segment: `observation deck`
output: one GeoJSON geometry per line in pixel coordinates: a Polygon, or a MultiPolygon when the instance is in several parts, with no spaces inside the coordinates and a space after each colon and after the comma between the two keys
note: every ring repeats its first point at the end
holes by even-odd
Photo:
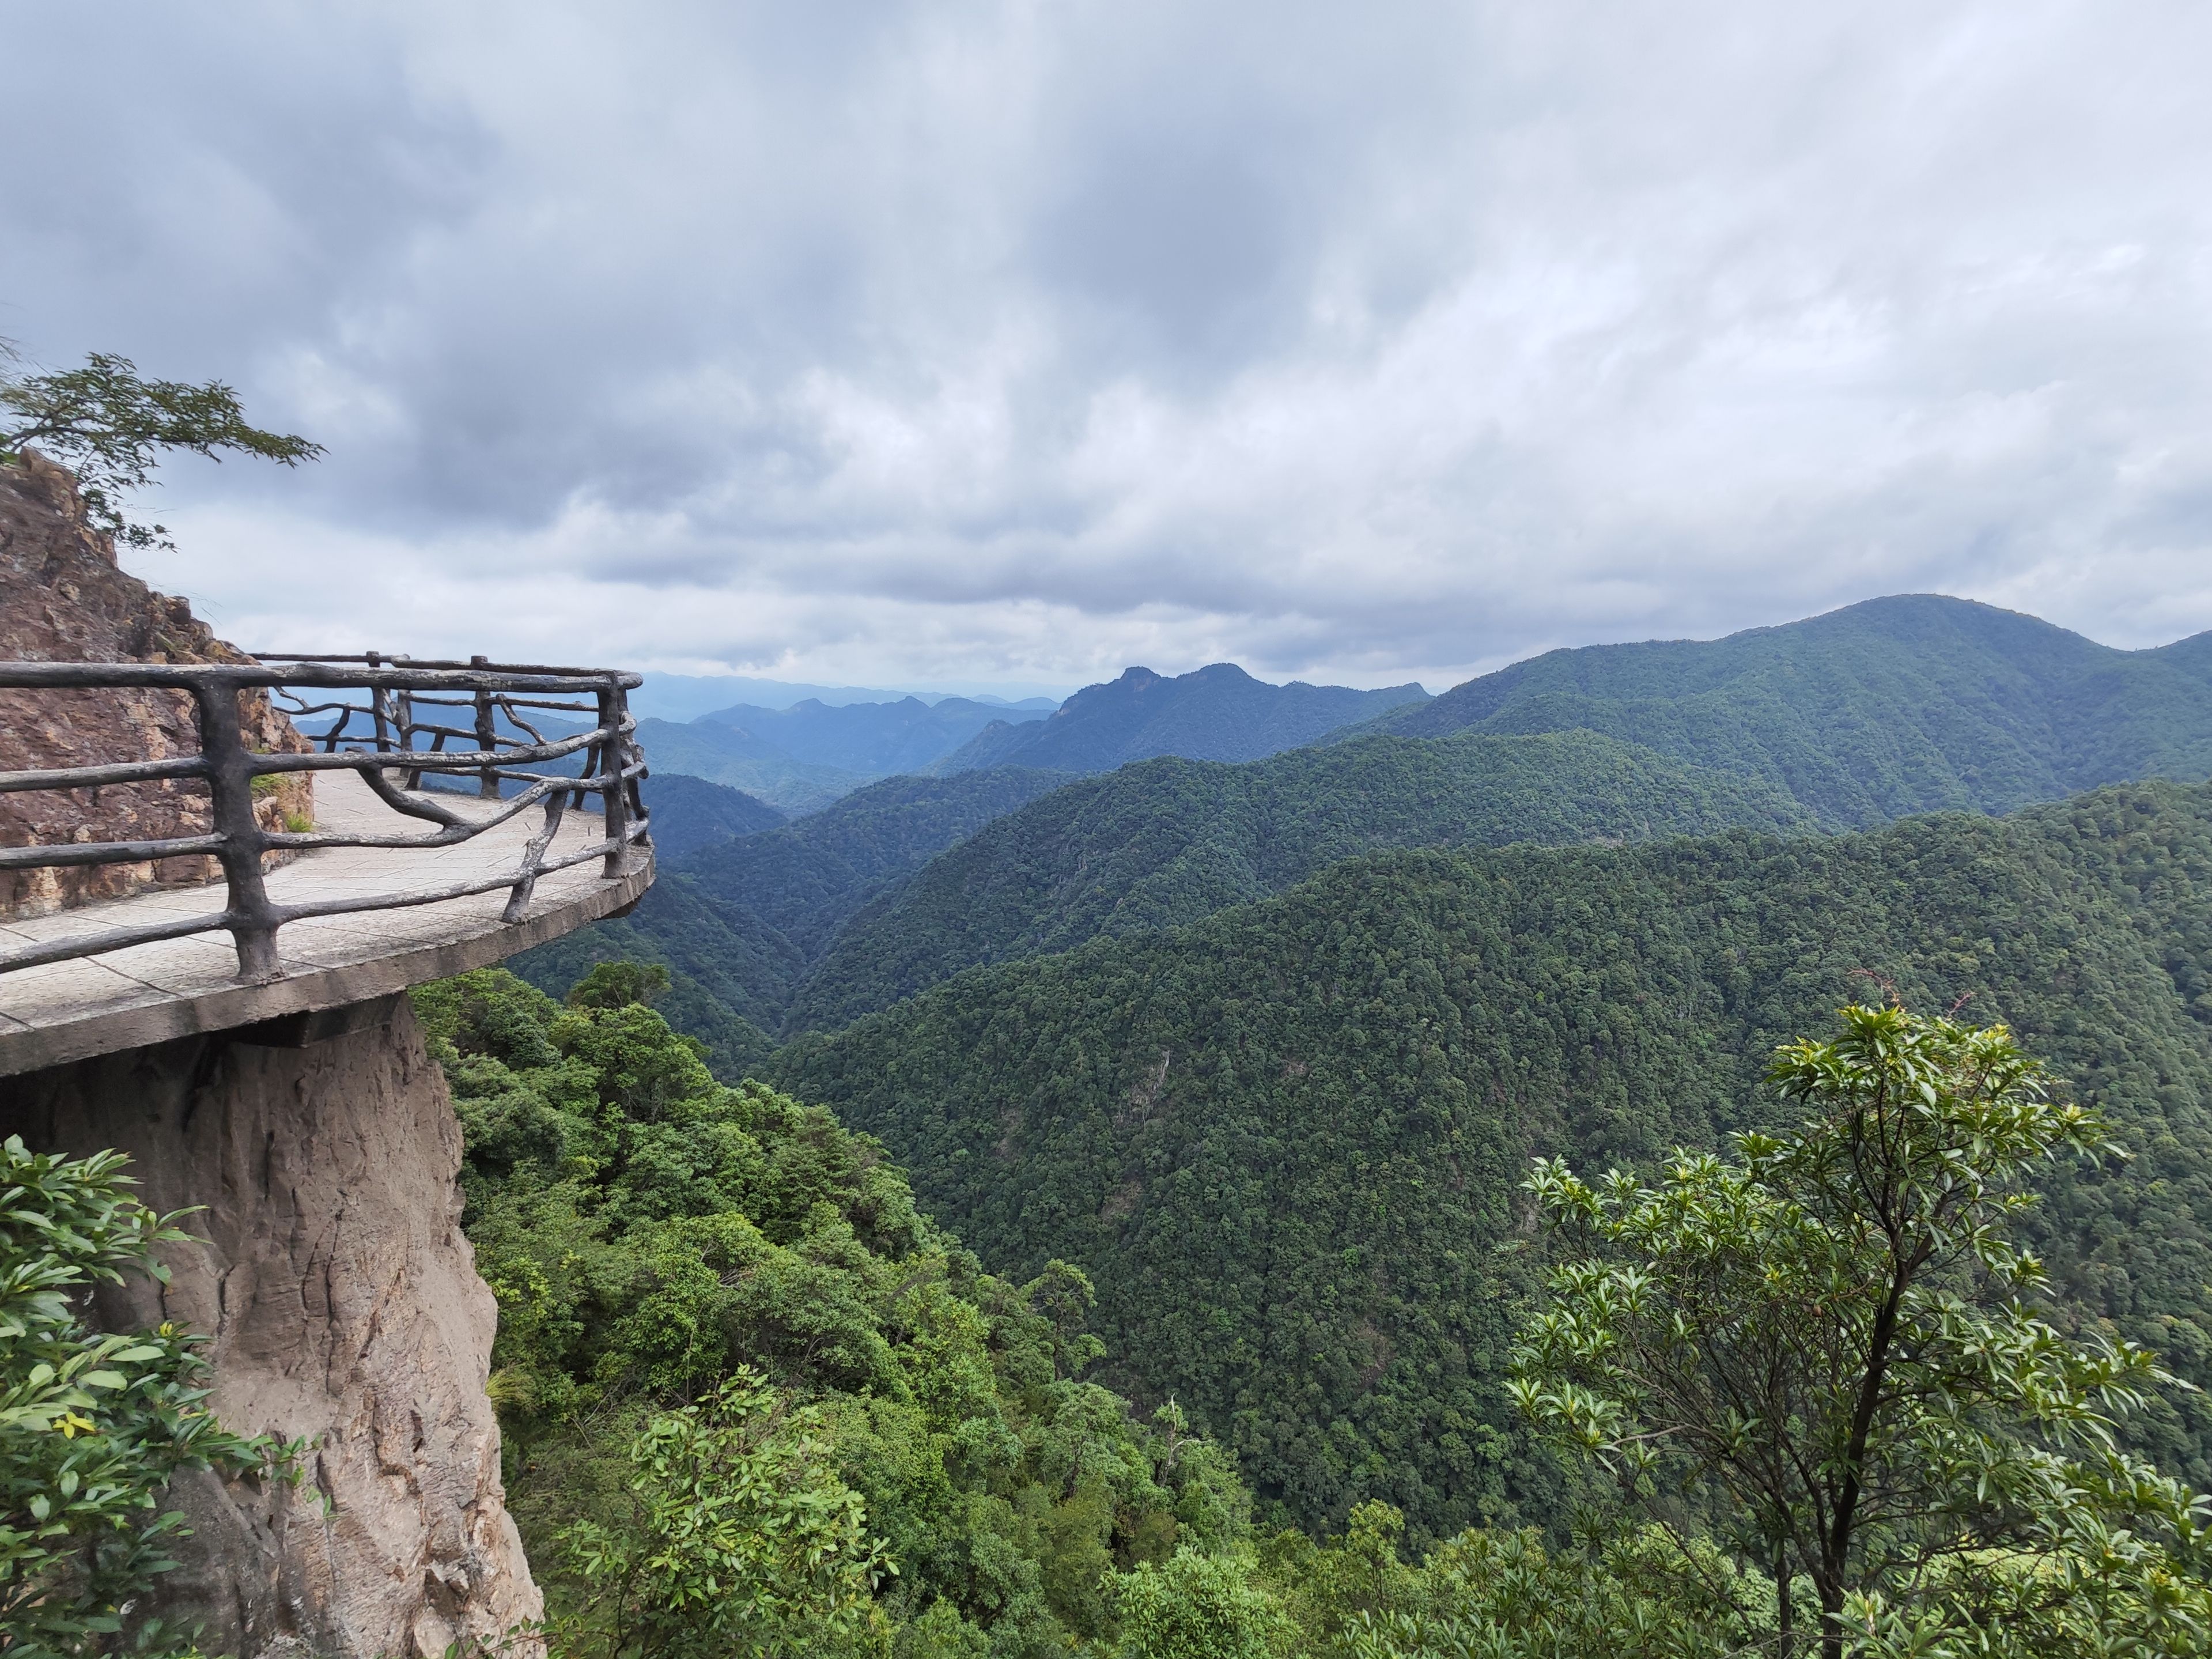
{"type": "Polygon", "coordinates": [[[0,690],[156,692],[190,699],[199,752],[0,774],[0,793],[73,790],[82,800],[159,784],[186,802],[185,833],[137,841],[69,841],[0,848],[0,872],[123,865],[153,872],[166,860],[212,860],[220,881],[163,885],[34,916],[0,917],[0,1077],[198,1033],[251,1026],[256,1039],[289,1047],[347,1030],[348,1009],[426,981],[490,963],[634,904],[654,878],[652,842],[639,786],[646,770],[626,701],[639,676],[613,672],[367,657],[265,659],[256,664],[0,663],[0,690]],[[256,805],[286,774],[314,777],[313,823],[270,828],[256,805]],[[292,722],[300,746],[285,753],[246,746],[240,700],[258,696],[292,722]]]}

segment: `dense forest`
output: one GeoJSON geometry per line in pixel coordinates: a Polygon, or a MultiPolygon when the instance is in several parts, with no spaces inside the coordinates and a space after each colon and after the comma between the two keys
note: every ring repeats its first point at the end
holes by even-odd
{"type": "Polygon", "coordinates": [[[1741,826],[1809,830],[1812,816],[1766,783],[1686,766],[1590,733],[1521,738],[1469,737],[1434,742],[1384,738],[1293,750],[1241,767],[1165,757],[1058,789],[984,828],[857,912],[797,988],[784,1030],[832,1029],[976,964],[1064,950],[1093,937],[1175,927],[1280,890],[1332,862],[1384,848],[1595,841],[1625,842],[1741,826]]]}
{"type": "Polygon", "coordinates": [[[652,968],[605,963],[557,1004],[502,970],[481,970],[415,993],[433,1051],[451,1080],[465,1138],[465,1224],[501,1310],[490,1389],[501,1413],[507,1497],[547,1601],[547,1635],[562,1659],[662,1655],[889,1655],[899,1659],[1042,1659],[1080,1649],[1147,1659],[1254,1659],[1298,1651],[1359,1659],[1420,1650],[1402,1633],[1511,1632],[1498,1659],[1585,1651],[1631,1627],[1653,1659],[1706,1651],[1714,1632],[1753,1644],[1776,1625],[1774,1587],[1700,1544],[1688,1559],[1623,1517],[1577,1546],[1549,1547],[1533,1533],[1471,1534],[1407,1559],[1398,1513],[1369,1504],[1331,1538],[1255,1527],[1250,1496],[1224,1451],[1170,1401],[1146,1412],[1084,1376],[1103,1350],[1085,1328],[1093,1291],[1080,1271],[1053,1261],[1024,1285],[998,1277],[923,1213],[878,1143],[759,1083],[726,1086],[641,999],[657,989],[652,968]]]}
{"type": "MultiPolygon", "coordinates": [[[[2008,1033],[1878,1005],[1844,1008],[1839,1038],[1784,1043],[1764,1069],[1780,1122],[1721,1158],[1675,1158],[1653,1187],[1608,1177],[1592,1190],[1555,1158],[1516,1185],[1536,1229],[1509,1358],[1522,1462],[1553,1491],[1548,1528],[1472,1528],[1431,1542],[1387,1503],[1361,1502],[1331,1535],[1280,1528],[1174,1400],[1147,1411],[1083,1376],[1110,1352],[1088,1329],[1091,1282],[1058,1259],[1023,1284],[995,1274],[926,1215],[879,1143],[760,1083],[726,1085],[646,1003],[666,981],[649,964],[599,963],[559,1005],[501,970],[480,970],[414,993],[432,1052],[451,1084],[464,1134],[464,1221],[501,1312],[489,1390],[501,1414],[506,1492],[547,1601],[542,1635],[557,1659],[1039,1659],[1079,1651],[1134,1659],[1795,1659],[1814,1651],[1863,1659],[2042,1659],[2199,1653],[2212,1626],[2212,1575],[2194,1492],[2114,1443],[2109,1431],[2173,1389],[2150,1352],[2047,1323],[2041,1267],[2007,1243],[2055,1153],[2109,1151],[2108,1121],[2055,1093],[2008,1033]],[[1788,1389],[1794,1407],[1764,1425],[1736,1422],[1725,1385],[1741,1358],[1788,1389]],[[1905,1386],[1866,1419],[1850,1402],[1888,1364],[1905,1386]],[[1869,1507],[1848,1534],[1822,1519],[1865,1476],[1869,1507]],[[1878,1293],[1907,1261],[1926,1285],[1897,1302],[1878,1293]]],[[[280,1479],[301,1449],[227,1436],[206,1411],[204,1340],[175,1328],[110,1335],[86,1323],[85,1287],[150,1267],[154,1249],[184,1235],[135,1201],[115,1154],[70,1160],[0,1146],[0,1644],[29,1659],[128,1650],[151,1659],[198,1659],[191,1633],[143,1612],[166,1571],[164,1488],[184,1470],[280,1479]]]]}
{"type": "MultiPolygon", "coordinates": [[[[1757,1083],[1766,1054],[1883,976],[1911,1002],[2009,1021],[2084,1100],[2101,1104],[2134,1157],[2091,1170],[2057,1168],[2034,1234],[2076,1316],[2160,1349],[2187,1376],[2212,1378],[2212,787],[2156,783],[2110,789],[2005,818],[1946,814],[1842,837],[1780,837],[1747,831],[1630,847],[1397,852],[1340,863],[1292,891],[1180,930],[1092,942],[1066,954],[970,972],[835,1035],[799,1041],[773,1062],[775,1081],[876,1136],[912,1171],[922,1206],[988,1258],[1021,1273],[1061,1257],[1094,1276],[1108,1381],[1142,1401],[1175,1397],[1231,1447],[1268,1513],[1327,1529],[1364,1499],[1387,1499],[1425,1540],[1473,1522],[1550,1516],[1559,1498],[1547,1464],[1531,1458],[1500,1387],[1516,1304],[1529,1290],[1512,1244],[1528,1221],[1516,1188],[1530,1154],[1564,1152],[1601,1168],[1770,1121],[1778,1108],[1757,1083]]],[[[2137,1431],[2169,1468],[2201,1482],[2212,1472],[2212,1414],[2197,1401],[2162,1408],[2137,1431]]]]}
{"type": "Polygon", "coordinates": [[[1081,1274],[1052,1263],[1024,1286],[997,1279],[916,1209],[906,1182],[874,1143],[760,1084],[726,1087],[637,995],[640,969],[599,967],[564,1007],[502,971],[483,970],[414,994],[434,1053],[451,1078],[466,1141],[466,1224],[501,1310],[491,1389],[501,1407],[509,1500],[567,1646],[582,1651],[609,1635],[570,1528],[622,1525],[634,1473],[627,1449],[661,1407],[680,1407],[743,1367],[783,1396],[815,1404],[839,1479],[865,1503],[866,1526],[896,1565],[880,1613],[927,1651],[968,1652],[988,1628],[994,1653],[1047,1654],[1110,1626],[1101,1574],[1168,1559],[1178,1542],[1218,1547],[1245,1534],[1249,1501],[1227,1460],[1165,1410],[1139,1422],[1120,1398],[1080,1378],[1097,1345],[1082,1331],[1090,1291],[1081,1274]]]}
{"type": "MultiPolygon", "coordinates": [[[[998,1277],[917,1208],[906,1178],[874,1140],[762,1084],[723,1085],[645,1001],[665,986],[650,965],[603,963],[558,1004],[501,970],[480,970],[414,993],[433,1053],[451,1081],[465,1135],[465,1222],[501,1311],[490,1389],[501,1413],[507,1497],[547,1600],[546,1638],[562,1659],[762,1655],[1027,1659],[1086,1650],[1141,1659],[1425,1659],[1771,1654],[1802,1597],[1703,1538],[1654,1527],[1588,1483],[1574,1532],[1476,1529],[1411,1551],[1398,1510],[1366,1502],[1331,1536],[1255,1523],[1251,1496],[1226,1454],[1170,1400],[1147,1412],[1084,1376],[1106,1350],[1086,1329],[1093,1289],[1080,1270],[1052,1260],[1025,1284],[998,1277]]],[[[2089,1610],[2109,1632],[2185,1629],[2206,1597],[2141,1593],[2170,1578],[2169,1540],[2089,1610]]],[[[170,1461],[282,1455],[281,1449],[228,1444],[166,1449],[170,1461]]],[[[102,1168],[21,1166],[49,1191],[70,1179],[97,1192],[102,1168]]],[[[149,1382],[177,1368],[167,1348],[131,1349],[156,1361],[149,1382]]],[[[1526,1454],[1560,1484],[1571,1473],[1533,1446],[1526,1454]]],[[[2166,1492],[2144,1472],[2130,1480],[2154,1499],[2166,1492]]]]}
{"type": "Polygon", "coordinates": [[[846,921],[876,893],[978,829],[1068,781],[1062,774],[998,768],[943,779],[893,778],[862,788],[823,811],[763,833],[717,839],[671,861],[629,917],[594,925],[516,957],[514,971],[558,995],[596,962],[626,959],[652,962],[671,969],[674,987],[660,1006],[673,1024],[705,1042],[718,1071],[740,1076],[773,1046],[763,1032],[779,1029],[796,988],[846,921]]]}
{"type": "Polygon", "coordinates": [[[699,848],[730,838],[752,835],[779,827],[787,820],[785,812],[738,790],[671,770],[646,779],[641,787],[650,817],[656,858],[678,861],[699,848]]]}
{"type": "Polygon", "coordinates": [[[2203,635],[2153,650],[2118,651],[2030,617],[1942,595],[1879,598],[1808,620],[1705,641],[1661,641],[1557,650],[1463,684],[1431,702],[1381,717],[1370,729],[1431,738],[1457,732],[1596,731],[1698,764],[1770,780],[1836,828],[1864,827],[1911,812],[1954,808],[2000,811],[2112,782],[2159,775],[2193,779],[2212,775],[2212,643],[2203,635]]]}

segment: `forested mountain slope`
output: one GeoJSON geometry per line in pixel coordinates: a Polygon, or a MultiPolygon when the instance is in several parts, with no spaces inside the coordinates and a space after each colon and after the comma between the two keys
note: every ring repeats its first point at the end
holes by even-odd
{"type": "Polygon", "coordinates": [[[2031,617],[1940,595],[1878,599],[1811,619],[1705,641],[1659,641],[1555,651],[1460,685],[1430,702],[1382,717],[1366,728],[1432,738],[1458,732],[1529,732],[1581,728],[1601,732],[1692,763],[1765,778],[1784,787],[1833,827],[1866,826],[1912,812],[1955,808],[2000,811],[2112,782],[2155,775],[2197,779],[2212,774],[2212,635],[2137,653],[2115,650],[2031,617]]]}
{"type": "Polygon", "coordinates": [[[975,965],[1066,949],[1091,937],[1178,926],[1282,890],[1331,862],[1382,848],[1642,840],[1747,825],[1771,829],[1810,828],[1812,817],[1779,790],[1761,781],[1686,766],[1589,732],[1524,737],[1473,736],[1434,742],[1381,737],[1320,749],[1297,749],[1241,767],[1163,757],[1059,789],[984,828],[857,912],[798,988],[786,1028],[830,1030],[975,965]]]}
{"type": "MultiPolygon", "coordinates": [[[[1249,1503],[1223,1455],[1168,1416],[1139,1423],[1121,1400],[1078,1378],[1094,1345],[1079,1334],[1088,1286],[1061,1267],[1023,1286],[1001,1281],[916,1210],[902,1174],[829,1115],[753,1085],[722,1087],[655,1013],[621,994],[625,972],[600,972],[564,1007],[495,969],[416,989],[431,1050],[449,1079],[465,1143],[464,1221],[501,1310],[491,1390],[501,1409],[507,1495],[547,1599],[554,1652],[581,1656],[636,1652],[588,1570],[592,1543],[634,1536],[654,1498],[666,1503],[686,1469],[679,1455],[641,1472],[625,1450],[659,1413],[687,1406],[738,1367],[775,1396],[755,1434],[806,1437],[817,1455],[743,1468],[725,1450],[708,1468],[714,1510],[684,1524],[673,1556],[708,1527],[755,1527],[764,1487],[793,1494],[775,1522],[796,1527],[826,1495],[820,1465],[865,1500],[865,1538],[882,1540],[896,1568],[878,1583],[868,1641],[759,1640],[775,1609],[751,1609],[753,1648],[703,1639],[645,1650],[697,1656],[753,1651],[1045,1659],[1110,1637],[1121,1576],[1182,1546],[1220,1551],[1243,1540],[1249,1503]]],[[[822,1567],[809,1555],[785,1583],[822,1567]]],[[[719,1601],[746,1591],[724,1579],[719,1601]]]]}
{"type": "MultiPolygon", "coordinates": [[[[2112,788],[2006,818],[1946,814],[1836,838],[1747,833],[1631,847],[1398,852],[1340,863],[1288,893],[1177,931],[1096,941],[1066,954],[973,971],[842,1031],[783,1050],[772,1075],[887,1142],[927,1209],[991,1258],[1026,1272],[1058,1255],[1095,1275],[1115,1384],[1146,1401],[1172,1394],[1232,1444],[1258,1488],[1313,1524],[1338,1519],[1360,1498],[1387,1498],[1430,1533],[1550,1503],[1500,1389],[1528,1214],[1516,1188],[1531,1153],[1571,1151],[1579,1164],[1638,1160],[1780,1115],[1756,1083],[1771,1046],[1876,991],[1857,969],[1888,975],[1910,1002],[2008,1021],[2084,1096],[2101,1103],[2136,1155],[2118,1168],[2051,1170],[2040,1234],[2063,1292],[2201,1382],[2212,1374],[2212,787],[2159,782],[2112,788]]],[[[2201,1486],[2212,1473],[2212,1414],[2160,1418],[2154,1450],[2201,1486]]]]}
{"type": "Polygon", "coordinates": [[[779,827],[787,821],[787,813],[741,791],[681,773],[647,776],[641,785],[657,859],[662,861],[678,860],[706,845],[779,827]]]}
{"type": "Polygon", "coordinates": [[[711,842],[667,865],[629,917],[599,923],[523,954],[509,964],[518,975],[547,992],[562,992],[597,962],[628,957],[670,968],[675,985],[662,1009],[674,1025],[707,1042],[719,1070],[738,1074],[769,1046],[761,1030],[780,1027],[793,990],[848,917],[884,887],[990,822],[1069,780],[1062,774],[995,768],[943,779],[896,777],[866,787],[818,812],[763,833],[711,842]]]}
{"type": "Polygon", "coordinates": [[[1418,684],[1370,691],[1296,682],[1279,686],[1257,680],[1233,664],[1224,662],[1170,678],[1133,666],[1115,680],[1079,690],[1044,721],[991,726],[937,768],[948,773],[980,766],[1014,764],[1085,773],[1106,771],[1130,762],[1164,755],[1228,762],[1249,761],[1316,741],[1334,730],[1427,696],[1418,684]]]}
{"type": "Polygon", "coordinates": [[[655,773],[692,775],[744,791],[789,813],[811,812],[830,805],[869,781],[866,775],[842,768],[797,760],[775,745],[739,728],[698,720],[686,724],[647,718],[638,722],[637,738],[655,773]]]}

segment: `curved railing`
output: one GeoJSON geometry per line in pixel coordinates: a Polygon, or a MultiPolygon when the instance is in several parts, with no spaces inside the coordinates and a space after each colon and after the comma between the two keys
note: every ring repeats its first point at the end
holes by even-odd
{"type": "Polygon", "coordinates": [[[540,877],[598,858],[608,879],[629,875],[651,845],[639,784],[646,771],[626,698],[641,677],[618,671],[415,660],[371,653],[359,657],[270,655],[250,665],[0,662],[0,690],[179,690],[192,697],[200,742],[198,755],[0,774],[0,792],[70,790],[183,778],[204,781],[212,808],[208,832],[158,839],[0,848],[0,871],[54,869],[208,854],[218,861],[228,894],[223,911],[144,925],[110,927],[0,952],[1,973],[222,928],[234,935],[241,979],[261,983],[280,976],[276,933],[285,923],[307,917],[418,906],[509,888],[504,921],[519,921],[540,877]],[[289,904],[273,902],[264,880],[265,854],[326,848],[434,848],[465,842],[536,808],[543,817],[511,872],[441,886],[289,904]],[[255,811],[254,779],[273,775],[351,770],[395,814],[435,826],[424,833],[382,835],[264,828],[255,811]],[[295,722],[312,752],[257,752],[245,744],[238,694],[259,688],[295,722]],[[586,845],[550,853],[567,811],[594,794],[600,799],[604,834],[586,845]],[[424,775],[471,778],[485,805],[472,812],[456,810],[453,793],[422,788],[424,775]],[[589,729],[546,735],[557,713],[588,716],[589,729]]]}

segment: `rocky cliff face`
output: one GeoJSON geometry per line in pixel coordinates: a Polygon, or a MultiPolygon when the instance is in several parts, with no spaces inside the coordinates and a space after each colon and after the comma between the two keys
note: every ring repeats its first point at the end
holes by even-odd
{"type": "MultiPolygon", "coordinates": [[[[88,528],[71,474],[29,451],[20,465],[0,465],[0,660],[239,662],[252,660],[214,636],[183,599],[161,594],[118,568],[111,540],[88,528]]],[[[190,696],[169,690],[0,691],[0,769],[54,768],[196,753],[199,743],[190,696]]],[[[169,780],[97,789],[0,794],[0,846],[168,837],[204,832],[210,820],[206,788],[194,780],[169,780]]],[[[211,881],[218,872],[212,858],[196,856],[158,862],[0,873],[0,916],[40,914],[155,885],[211,881]]],[[[240,697],[247,742],[271,752],[299,752],[308,745],[262,693],[240,697]]],[[[276,829],[312,817],[311,780],[294,774],[281,780],[258,807],[265,827],[276,829]]]]}
{"type": "Polygon", "coordinates": [[[112,1146],[132,1155],[143,1200],[160,1210],[206,1206],[188,1224],[205,1242],[173,1250],[167,1287],[146,1280],[104,1294],[98,1312],[109,1329],[138,1328],[173,1318],[214,1337],[215,1413],[231,1429],[308,1442],[298,1488],[196,1477],[172,1490],[195,1530],[159,1595],[165,1612],[205,1620],[204,1649],[249,1659],[439,1659],[450,1644],[495,1640],[543,1611],[502,1496],[497,1426],[485,1390],[496,1310],[459,1224],[460,1136],[442,1073],[428,1057],[408,1002],[398,996],[345,1011],[343,1033],[304,1048],[265,1047],[252,1029],[129,1051],[0,1081],[0,1133],[76,1155],[112,1146]]]}

